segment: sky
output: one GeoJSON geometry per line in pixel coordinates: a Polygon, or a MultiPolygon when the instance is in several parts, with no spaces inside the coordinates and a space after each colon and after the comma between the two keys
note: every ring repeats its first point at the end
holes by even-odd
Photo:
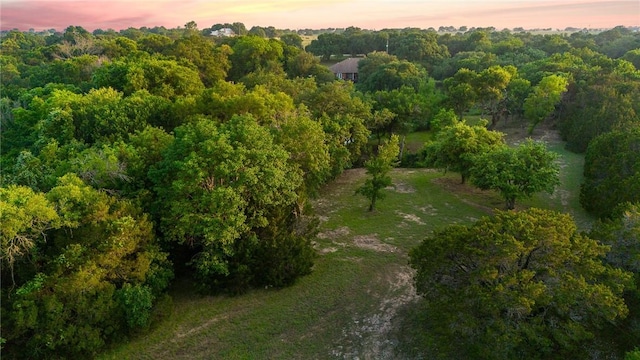
{"type": "Polygon", "coordinates": [[[200,29],[222,23],[243,22],[248,29],[254,26],[273,26],[279,29],[298,29],[343,28],[351,26],[374,30],[411,27],[425,28],[445,26],[492,27],[499,29],[521,27],[528,29],[563,29],[567,27],[586,28],[611,28],[618,25],[629,26],[640,26],[640,0],[415,0],[200,0],[0,0],[0,28],[4,30],[16,28],[23,30],[33,29],[37,31],[49,29],[63,30],[70,25],[81,26],[90,31],[97,29],[120,29],[162,26],[173,29],[194,20],[200,29]]]}

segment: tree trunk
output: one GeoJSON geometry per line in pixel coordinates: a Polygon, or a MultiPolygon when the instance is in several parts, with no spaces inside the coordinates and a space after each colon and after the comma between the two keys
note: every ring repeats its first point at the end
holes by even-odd
{"type": "Polygon", "coordinates": [[[371,200],[369,208],[369,212],[371,212],[375,209],[375,205],[377,196],[374,193],[371,198],[371,200]]]}
{"type": "Polygon", "coordinates": [[[499,121],[499,117],[497,113],[493,112],[492,111],[491,122],[491,123],[489,127],[489,130],[491,130],[495,129],[496,126],[499,121]]]}

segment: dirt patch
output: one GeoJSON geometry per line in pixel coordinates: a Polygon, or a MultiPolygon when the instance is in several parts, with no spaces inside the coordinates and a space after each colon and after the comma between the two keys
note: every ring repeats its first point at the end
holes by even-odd
{"type": "Polygon", "coordinates": [[[411,193],[415,193],[416,189],[410,185],[403,182],[397,182],[385,189],[390,190],[400,193],[406,194],[411,193]]]}
{"type": "Polygon", "coordinates": [[[562,190],[556,189],[550,197],[550,199],[560,199],[562,206],[567,207],[569,204],[569,200],[571,196],[570,192],[566,190],[562,190]]]}
{"type": "Polygon", "coordinates": [[[438,214],[438,212],[436,208],[431,205],[428,205],[418,208],[421,212],[427,215],[434,216],[438,214]]]}
{"type": "Polygon", "coordinates": [[[350,234],[350,230],[348,227],[344,226],[338,228],[334,230],[328,230],[320,233],[316,236],[320,239],[336,239],[344,237],[350,234]]]}
{"type": "Polygon", "coordinates": [[[353,242],[355,246],[360,248],[382,252],[396,252],[397,248],[388,244],[383,243],[377,238],[377,234],[371,234],[369,235],[361,235],[353,237],[353,242]]]}
{"type": "Polygon", "coordinates": [[[398,211],[395,212],[395,213],[400,216],[406,221],[414,222],[415,223],[421,225],[425,225],[425,224],[419,217],[414,214],[408,214],[398,211]]]}
{"type": "Polygon", "coordinates": [[[327,248],[323,248],[318,250],[318,252],[322,255],[329,253],[333,253],[338,251],[338,249],[334,247],[331,247],[327,248]]]}

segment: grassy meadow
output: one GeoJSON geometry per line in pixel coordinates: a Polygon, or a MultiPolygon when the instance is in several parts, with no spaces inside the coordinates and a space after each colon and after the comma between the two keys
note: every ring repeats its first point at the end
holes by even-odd
{"type": "MultiPolygon", "coordinates": [[[[458,174],[425,169],[395,169],[392,173],[394,185],[385,190],[387,197],[379,202],[376,212],[367,212],[367,199],[353,194],[356,188],[364,182],[366,175],[363,169],[353,169],[346,172],[325,187],[313,205],[320,222],[320,232],[314,244],[318,254],[312,274],[301,279],[293,286],[283,289],[258,289],[237,297],[198,295],[187,281],[178,281],[172,291],[173,311],[149,332],[102,355],[101,359],[410,359],[432,358],[428,352],[438,346],[423,329],[419,302],[412,285],[412,271],[407,265],[408,251],[433,231],[454,223],[468,224],[504,205],[498,193],[477,190],[469,185],[461,185],[458,174]]],[[[583,156],[564,151],[561,141],[554,137],[548,141],[550,148],[561,156],[562,186],[553,194],[543,194],[519,203],[518,207],[538,206],[572,213],[582,228],[588,228],[590,219],[579,207],[578,192],[582,171],[583,156]]],[[[423,133],[407,138],[411,149],[426,139],[423,133]]],[[[517,136],[508,139],[514,143],[518,141],[517,136]]],[[[543,132],[537,135],[545,140],[543,132]]]]}

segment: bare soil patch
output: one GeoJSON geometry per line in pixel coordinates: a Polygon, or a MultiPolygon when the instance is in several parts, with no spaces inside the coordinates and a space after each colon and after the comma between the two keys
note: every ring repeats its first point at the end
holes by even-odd
{"type": "Polygon", "coordinates": [[[400,216],[406,221],[414,222],[415,223],[421,225],[425,225],[421,218],[414,214],[409,214],[398,211],[395,212],[395,213],[400,216]]]}
{"type": "Polygon", "coordinates": [[[369,235],[361,235],[353,237],[353,242],[356,247],[382,252],[393,252],[397,251],[397,248],[388,244],[383,243],[378,239],[377,234],[371,234],[369,235]]]}
{"type": "Polygon", "coordinates": [[[435,216],[438,214],[438,210],[433,206],[429,204],[426,204],[428,205],[418,208],[422,213],[423,213],[430,216],[435,216]]]}
{"type": "Polygon", "coordinates": [[[391,190],[400,193],[406,194],[411,193],[415,193],[416,189],[412,186],[406,183],[402,182],[395,182],[394,184],[386,188],[387,190],[391,190]]]}
{"type": "Polygon", "coordinates": [[[317,235],[318,238],[323,239],[329,239],[333,240],[337,239],[342,238],[350,234],[350,230],[348,227],[344,226],[333,230],[329,230],[322,232],[317,235]]]}

